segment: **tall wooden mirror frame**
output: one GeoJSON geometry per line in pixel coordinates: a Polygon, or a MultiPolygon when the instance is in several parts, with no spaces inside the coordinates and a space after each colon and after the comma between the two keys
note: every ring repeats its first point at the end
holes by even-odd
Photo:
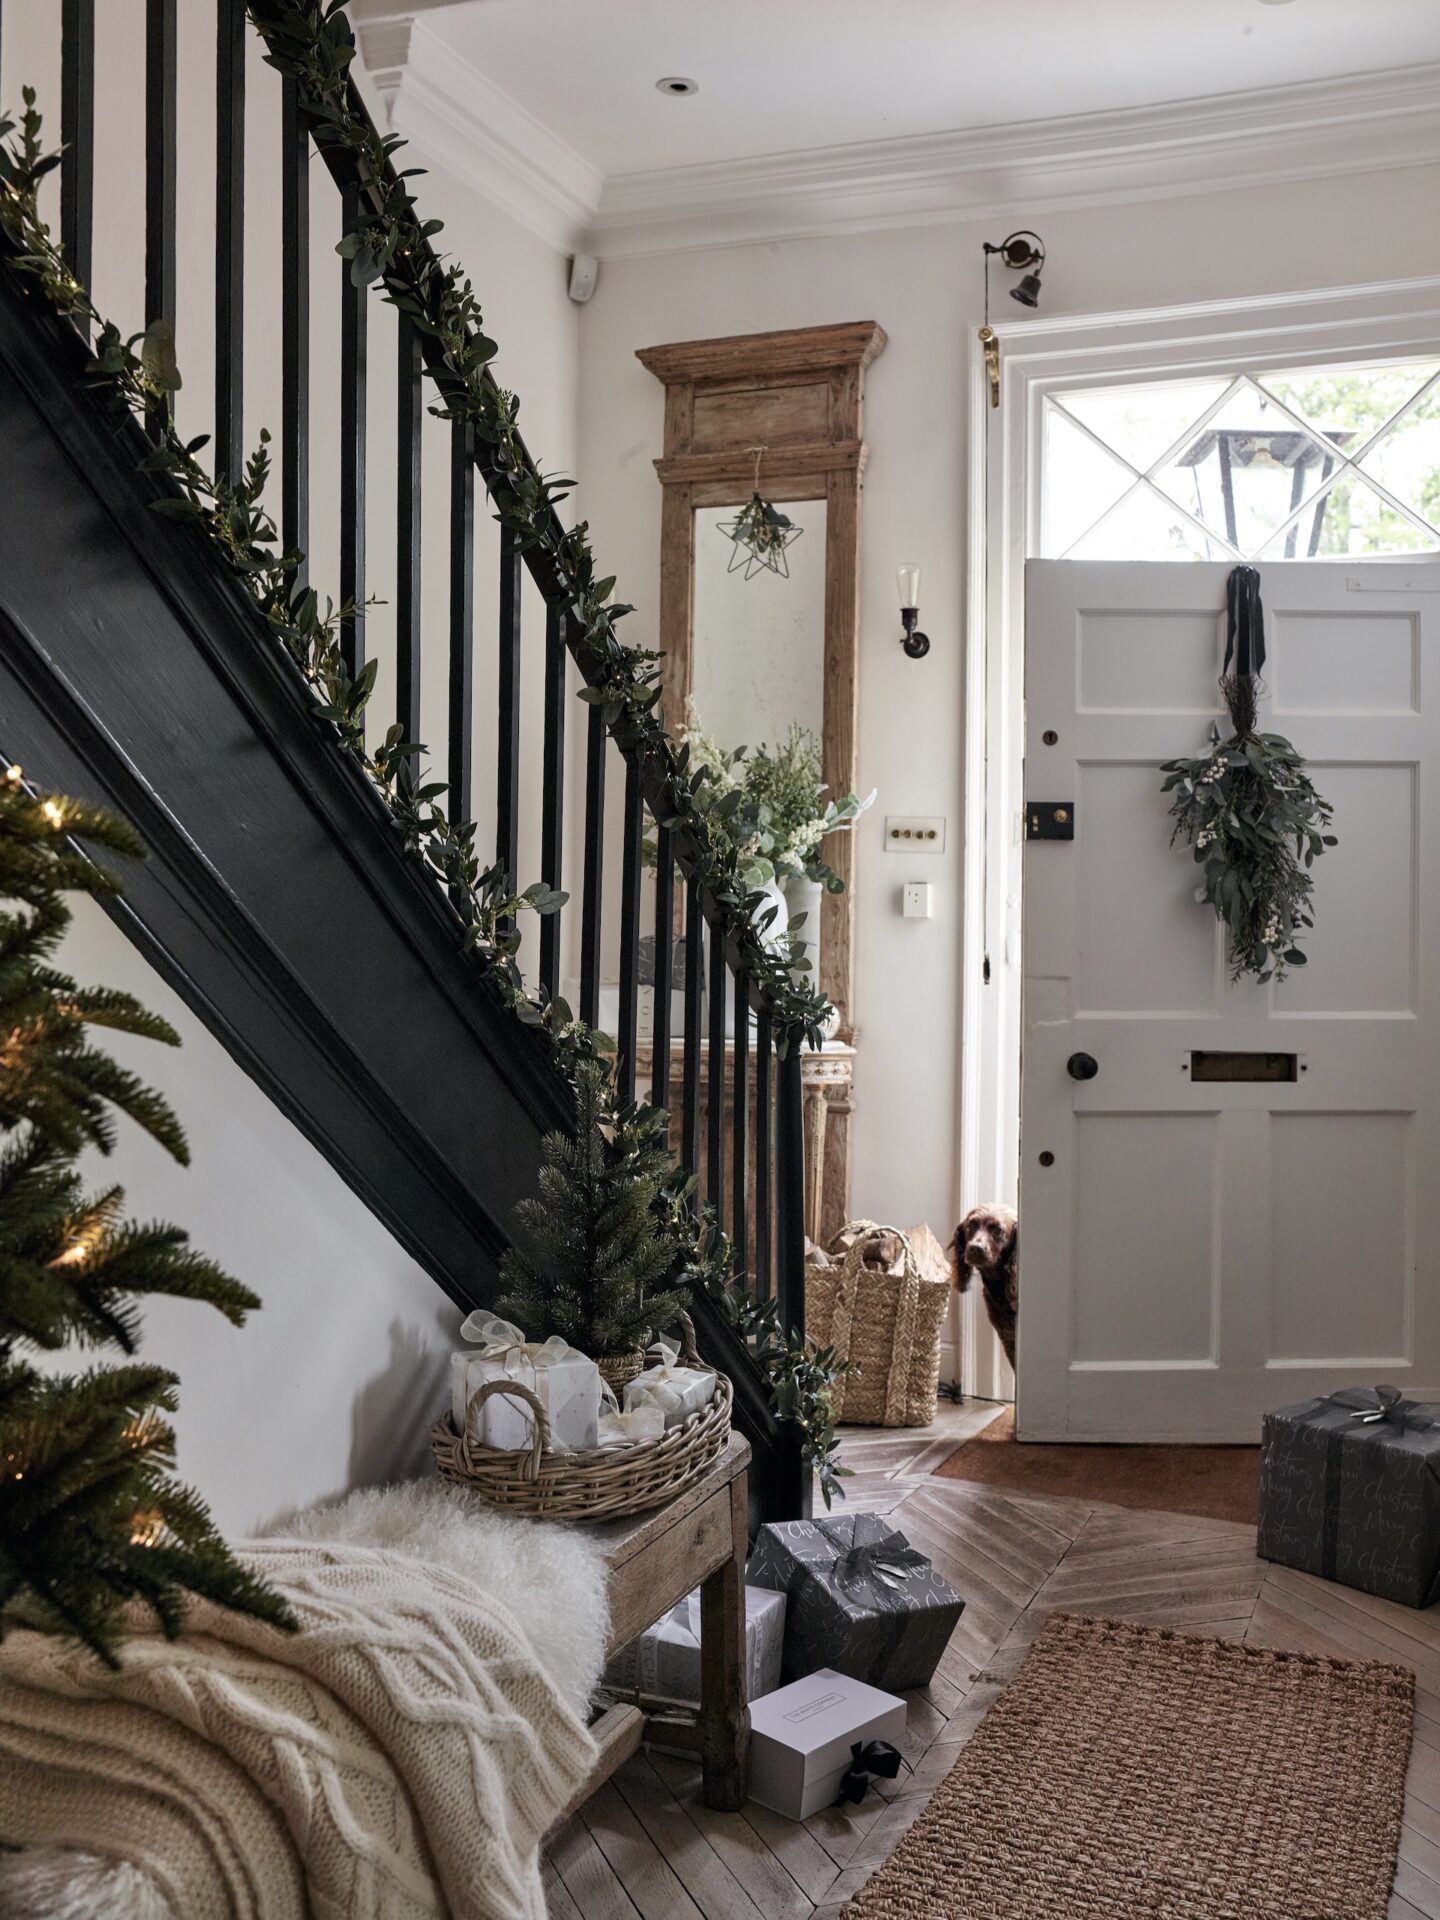
{"type": "MultiPolygon", "coordinates": [[[[654,462],[663,489],[659,621],[664,714],[672,732],[682,726],[693,674],[695,510],[743,505],[754,486],[754,447],[765,446],[760,490],[774,502],[826,501],[822,770],[831,795],[843,795],[857,786],[857,734],[860,500],[867,451],[863,436],[864,371],[887,342],[878,322],[862,322],[677,343],[638,350],[637,358],[665,387],[664,453],[654,462]]],[[[822,906],[820,984],[839,1012],[838,1040],[852,1042],[855,836],[842,833],[831,838],[824,855],[845,884],[844,893],[826,895],[822,906]]]]}

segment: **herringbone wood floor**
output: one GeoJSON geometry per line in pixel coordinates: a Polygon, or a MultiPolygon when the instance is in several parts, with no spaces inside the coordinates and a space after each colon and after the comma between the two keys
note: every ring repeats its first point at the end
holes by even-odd
{"type": "Polygon", "coordinates": [[[966,1610],[931,1686],[911,1697],[906,1750],[913,1770],[856,1809],[824,1811],[799,1826],[755,1805],[733,1816],[711,1813],[698,1803],[698,1770],[685,1761],[642,1753],[630,1761],[549,1844],[545,1869],[552,1920],[787,1920],[834,1913],[886,1858],[1012,1675],[1050,1609],[1104,1614],[1270,1645],[1404,1662],[1419,1679],[1415,1736],[1392,1920],[1440,1919],[1440,1608],[1418,1613],[1261,1562],[1254,1553],[1254,1530],[1237,1524],[1019,1494],[931,1477],[933,1466],[1000,1409],[973,1403],[946,1410],[933,1428],[888,1434],[852,1429],[843,1452],[857,1476],[846,1484],[851,1506],[888,1514],[967,1600],[966,1610]]]}

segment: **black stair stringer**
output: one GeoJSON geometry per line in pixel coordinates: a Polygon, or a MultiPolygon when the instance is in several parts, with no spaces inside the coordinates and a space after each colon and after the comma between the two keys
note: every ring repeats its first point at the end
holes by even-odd
{"type": "MultiPolygon", "coordinates": [[[[314,712],[309,693],[201,529],[150,511],[167,484],[137,470],[147,446],[138,425],[84,385],[85,349],[75,332],[0,266],[0,751],[39,785],[105,805],[130,818],[152,851],[108,910],[208,1028],[450,1297],[463,1306],[491,1302],[513,1202],[534,1189],[542,1133],[570,1122],[570,1096],[543,1037],[521,1026],[461,947],[459,925],[441,891],[407,851],[382,801],[314,712]]],[[[735,1380],[737,1424],[756,1449],[752,1513],[795,1512],[801,1481],[794,1428],[776,1423],[765,1386],[738,1337],[710,1301],[695,1301],[701,1348],[735,1380]]]]}

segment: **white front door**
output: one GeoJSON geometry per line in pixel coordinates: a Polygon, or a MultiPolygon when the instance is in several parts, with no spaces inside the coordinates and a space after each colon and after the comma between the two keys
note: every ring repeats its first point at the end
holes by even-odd
{"type": "Polygon", "coordinates": [[[1261,568],[1268,655],[1260,727],[1292,738],[1333,809],[1338,844],[1317,861],[1308,964],[1280,984],[1230,983],[1221,923],[1193,897],[1198,873],[1188,846],[1172,848],[1160,763],[1204,751],[1219,704],[1227,565],[1033,561],[1026,567],[1026,800],[1073,808],[1073,839],[1026,840],[1024,866],[1019,1432],[1026,1439],[1257,1441],[1262,1412],[1346,1385],[1393,1381],[1414,1397],[1440,1399],[1440,567],[1421,562],[1285,563],[1261,568]],[[1255,1062],[1197,1062],[1225,1052],[1276,1056],[1287,1080],[1199,1079],[1196,1071],[1253,1072],[1255,1062]],[[1096,1062],[1093,1078],[1074,1079],[1066,1065],[1078,1053],[1096,1062]]]}

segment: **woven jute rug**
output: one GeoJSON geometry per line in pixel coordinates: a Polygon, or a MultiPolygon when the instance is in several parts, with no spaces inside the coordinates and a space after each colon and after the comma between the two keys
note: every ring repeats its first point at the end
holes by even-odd
{"type": "Polygon", "coordinates": [[[1148,1627],[1056,1614],[889,1861],[843,1910],[844,1920],[1123,1920],[1134,1914],[1177,1920],[1385,1920],[1395,1865],[1412,1731],[1414,1679],[1406,1668],[1260,1649],[1148,1627]]]}

